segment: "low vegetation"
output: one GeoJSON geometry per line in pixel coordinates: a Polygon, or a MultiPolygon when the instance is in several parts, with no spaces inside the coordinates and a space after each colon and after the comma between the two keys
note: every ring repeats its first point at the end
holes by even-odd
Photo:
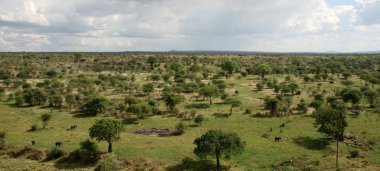
{"type": "Polygon", "coordinates": [[[326,170],[340,169],[345,170],[380,170],[379,148],[380,92],[380,56],[376,54],[240,54],[233,55],[185,54],[92,53],[0,53],[0,170],[23,170],[30,166],[42,170],[66,169],[111,170],[129,169],[134,170],[326,170]]]}

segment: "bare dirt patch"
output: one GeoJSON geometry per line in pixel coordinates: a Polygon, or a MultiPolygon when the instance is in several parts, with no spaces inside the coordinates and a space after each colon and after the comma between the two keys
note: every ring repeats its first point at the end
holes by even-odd
{"type": "Polygon", "coordinates": [[[144,135],[153,136],[166,137],[172,135],[172,133],[169,129],[165,128],[161,129],[163,128],[146,128],[148,129],[144,129],[133,131],[134,134],[140,134],[144,135]]]}

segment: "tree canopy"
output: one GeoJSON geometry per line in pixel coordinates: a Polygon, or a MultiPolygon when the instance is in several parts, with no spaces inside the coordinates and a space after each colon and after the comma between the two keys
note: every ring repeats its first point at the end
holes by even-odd
{"type": "Polygon", "coordinates": [[[227,133],[223,132],[220,130],[210,130],[204,134],[200,137],[198,137],[194,140],[194,144],[196,145],[195,149],[193,150],[194,154],[201,158],[205,158],[208,156],[212,156],[216,158],[217,163],[217,167],[216,167],[218,171],[221,169],[220,166],[220,161],[219,161],[221,157],[224,157],[228,159],[232,156],[234,156],[242,154],[244,150],[245,146],[245,144],[236,133],[227,133]]]}
{"type": "Polygon", "coordinates": [[[108,152],[112,152],[112,143],[120,138],[120,134],[124,129],[122,122],[117,120],[107,119],[102,119],[97,121],[96,122],[93,126],[89,128],[89,135],[91,138],[95,138],[98,141],[107,141],[109,145],[108,148],[108,152]]]}

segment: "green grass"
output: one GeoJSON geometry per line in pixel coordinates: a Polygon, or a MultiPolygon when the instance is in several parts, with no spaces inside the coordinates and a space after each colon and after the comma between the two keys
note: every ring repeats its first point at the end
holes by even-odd
{"type": "MultiPolygon", "coordinates": [[[[199,127],[190,127],[194,121],[184,121],[175,117],[169,117],[155,116],[142,120],[137,124],[126,125],[126,131],[121,134],[121,139],[114,143],[114,154],[131,159],[143,158],[164,165],[172,165],[180,163],[183,158],[188,157],[196,158],[192,152],[194,148],[193,140],[208,130],[213,129],[219,129],[237,133],[246,143],[245,152],[240,156],[235,157],[230,160],[222,160],[222,164],[231,166],[233,170],[272,170],[272,164],[288,160],[294,157],[299,158],[306,163],[319,162],[319,165],[309,165],[314,170],[333,170],[335,166],[334,152],[336,143],[327,144],[322,140],[325,136],[317,132],[313,125],[314,119],[307,116],[298,116],[267,118],[256,118],[242,113],[249,107],[254,112],[260,110],[263,103],[260,99],[268,95],[267,91],[256,93],[252,90],[257,80],[246,80],[250,78],[238,80],[231,78],[225,82],[235,84],[234,88],[241,92],[236,97],[243,101],[242,107],[234,108],[232,116],[225,118],[219,118],[212,115],[216,113],[228,113],[230,107],[221,103],[220,99],[216,98],[210,107],[196,109],[199,113],[205,115],[206,121],[199,127]],[[145,128],[166,128],[173,129],[178,122],[184,122],[187,126],[185,133],[181,136],[165,137],[159,137],[131,134],[132,131],[145,128]],[[272,139],[276,136],[282,137],[282,141],[277,143],[272,139]],[[262,134],[268,134],[270,138],[262,138],[262,134]],[[284,127],[280,127],[281,123],[286,123],[284,127]]],[[[7,132],[6,144],[24,146],[34,139],[37,143],[35,147],[47,149],[53,148],[56,141],[63,141],[63,150],[72,151],[79,148],[79,142],[88,139],[88,129],[94,122],[103,117],[75,117],[67,111],[60,112],[55,110],[52,113],[53,117],[46,130],[41,130],[33,132],[27,132],[32,124],[37,124],[42,127],[39,118],[42,113],[51,112],[49,109],[41,109],[37,107],[17,108],[4,102],[0,104],[0,129],[7,132]],[[65,130],[75,123],[79,129],[71,131],[65,130]]],[[[349,125],[347,132],[376,142],[380,142],[379,116],[375,114],[362,112],[359,118],[348,118],[349,125]]],[[[374,151],[364,151],[359,149],[360,153],[365,158],[359,159],[348,159],[349,151],[355,148],[341,144],[341,158],[342,168],[361,168],[360,161],[365,160],[369,161],[371,165],[363,170],[379,169],[380,163],[380,147],[376,145],[374,151]]],[[[184,107],[192,103],[208,103],[208,101],[200,102],[183,103],[179,106],[180,110],[192,110],[184,107]]],[[[104,142],[100,142],[99,145],[102,151],[106,151],[108,145],[104,142]]],[[[300,84],[301,88],[306,87],[316,87],[316,83],[300,84]]],[[[322,87],[327,89],[332,86],[342,86],[323,83],[322,87]]],[[[299,170],[300,168],[289,166],[284,170],[299,170]]],[[[295,96],[293,105],[297,104],[301,97],[295,96]]],[[[306,96],[308,101],[311,97],[306,96]]],[[[301,79],[296,81],[301,83],[301,79]]]]}

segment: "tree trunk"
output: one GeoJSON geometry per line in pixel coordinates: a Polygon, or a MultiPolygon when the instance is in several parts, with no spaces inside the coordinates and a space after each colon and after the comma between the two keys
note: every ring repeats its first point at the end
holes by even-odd
{"type": "Polygon", "coordinates": [[[111,153],[112,151],[112,142],[107,142],[109,143],[108,148],[108,152],[111,153]]]}
{"type": "Polygon", "coordinates": [[[216,169],[217,171],[221,171],[220,163],[219,156],[217,153],[216,158],[217,164],[216,169]]]}
{"type": "Polygon", "coordinates": [[[233,106],[231,106],[230,111],[230,115],[232,115],[233,106]]]}
{"type": "Polygon", "coordinates": [[[264,75],[266,74],[262,73],[261,74],[262,79],[264,79],[264,75]]]}
{"type": "Polygon", "coordinates": [[[209,97],[209,104],[212,105],[212,97],[209,97]]]}

